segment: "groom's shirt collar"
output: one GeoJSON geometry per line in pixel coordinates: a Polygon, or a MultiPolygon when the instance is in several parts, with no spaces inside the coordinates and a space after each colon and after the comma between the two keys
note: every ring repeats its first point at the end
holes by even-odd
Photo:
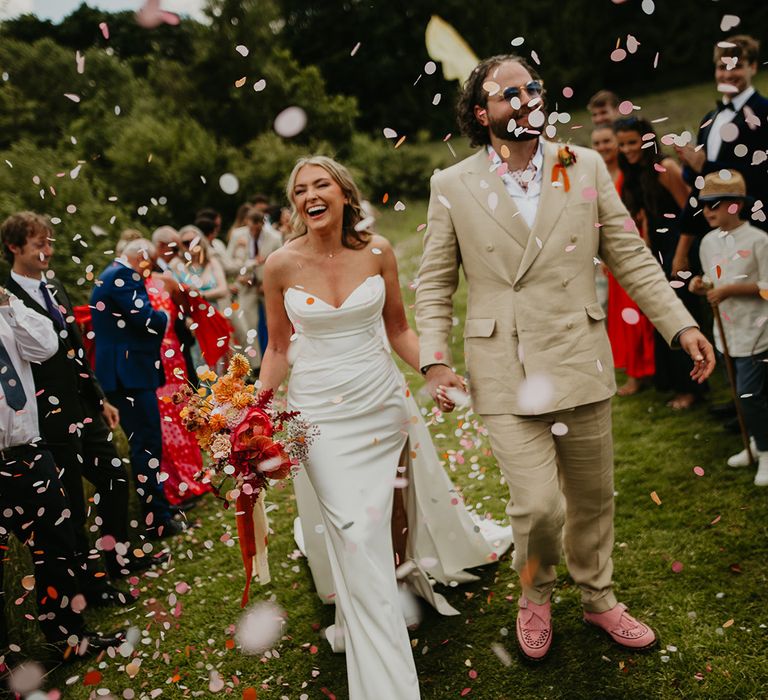
{"type": "Polygon", "coordinates": [[[488,145],[487,150],[490,163],[489,170],[500,176],[507,192],[513,200],[528,227],[532,228],[535,220],[541,192],[542,182],[543,162],[544,158],[542,140],[539,138],[536,150],[531,161],[535,169],[535,174],[525,190],[521,187],[509,173],[507,166],[492,146],[488,145]]]}

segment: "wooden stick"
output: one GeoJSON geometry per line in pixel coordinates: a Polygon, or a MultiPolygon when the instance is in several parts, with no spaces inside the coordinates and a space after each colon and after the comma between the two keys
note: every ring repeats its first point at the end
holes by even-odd
{"type": "Polygon", "coordinates": [[[735,372],[732,359],[729,353],[722,320],[717,303],[712,303],[712,308],[717,327],[721,337],[724,357],[730,386],[735,406],[741,434],[750,465],[754,465],[755,461],[750,446],[750,440],[743,414],[742,408],[736,385],[735,372]]]}

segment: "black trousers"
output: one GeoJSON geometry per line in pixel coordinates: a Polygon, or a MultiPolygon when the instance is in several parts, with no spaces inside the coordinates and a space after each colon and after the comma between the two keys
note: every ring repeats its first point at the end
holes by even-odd
{"type": "MultiPolygon", "coordinates": [[[[62,513],[70,507],[57,473],[52,455],[42,448],[29,445],[0,451],[0,537],[5,539],[9,533],[14,533],[30,550],[33,562],[39,623],[46,638],[52,642],[61,641],[74,634],[79,636],[83,632],[84,623],[80,614],[73,611],[71,605],[74,597],[78,592],[78,582],[71,564],[74,557],[75,533],[71,518],[62,517],[62,513]]],[[[6,602],[5,587],[0,585],[0,649],[7,647],[7,629],[4,612],[6,602]]],[[[8,550],[0,547],[0,584],[3,580],[4,561],[8,550]]]]}
{"type": "MultiPolygon", "coordinates": [[[[110,432],[101,414],[90,415],[75,433],[54,437],[65,439],[55,441],[49,431],[44,431],[47,440],[44,445],[52,454],[59,471],[59,476],[68,497],[72,513],[72,522],[75,530],[76,570],[81,588],[86,595],[97,592],[105,586],[105,577],[94,575],[102,570],[99,554],[89,552],[90,545],[86,530],[88,511],[83,486],[83,477],[95,487],[94,501],[100,522],[101,534],[111,536],[118,542],[128,542],[128,474],[110,438],[110,432]]],[[[108,561],[115,559],[114,549],[103,553],[108,561]]]]}
{"type": "Polygon", "coordinates": [[[158,481],[162,451],[162,442],[161,421],[157,396],[154,389],[126,389],[108,393],[108,400],[119,409],[121,425],[129,440],[133,476],[148,529],[166,524],[172,517],[170,505],[165,496],[162,484],[158,481]]]}

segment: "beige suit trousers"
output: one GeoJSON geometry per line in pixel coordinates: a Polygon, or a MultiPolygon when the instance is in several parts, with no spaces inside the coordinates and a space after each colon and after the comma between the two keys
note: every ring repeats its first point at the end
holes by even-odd
{"type": "Polygon", "coordinates": [[[513,528],[515,547],[513,566],[520,575],[523,594],[535,603],[542,604],[548,600],[555,582],[557,566],[563,547],[569,572],[580,589],[584,608],[592,612],[603,612],[615,606],[617,602],[612,590],[612,565],[614,500],[611,404],[610,399],[533,417],[508,414],[482,415],[482,419],[488,429],[492,448],[510,491],[510,499],[507,510],[513,528]],[[551,429],[556,422],[567,426],[567,434],[558,435],[551,429]]]}

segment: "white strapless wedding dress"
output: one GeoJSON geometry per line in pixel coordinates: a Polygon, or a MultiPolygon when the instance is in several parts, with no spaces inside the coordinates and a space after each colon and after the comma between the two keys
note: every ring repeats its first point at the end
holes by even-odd
{"type": "Polygon", "coordinates": [[[284,298],[285,308],[296,332],[291,350],[293,364],[288,391],[288,405],[319,427],[320,433],[311,447],[306,467],[294,481],[300,520],[297,524],[297,540],[306,554],[318,593],[325,602],[336,603],[335,633],[330,640],[336,650],[345,649],[350,700],[410,699],[419,697],[418,681],[399,595],[393,551],[391,521],[395,489],[402,487],[407,518],[407,561],[398,566],[397,577],[444,614],[459,614],[440,594],[433,592],[431,578],[446,584],[476,579],[462,570],[494,561],[511,545],[511,529],[472,519],[439,462],[430,435],[391,355],[383,329],[384,279],[379,274],[363,281],[338,308],[298,288],[288,288],[284,298]]]}

